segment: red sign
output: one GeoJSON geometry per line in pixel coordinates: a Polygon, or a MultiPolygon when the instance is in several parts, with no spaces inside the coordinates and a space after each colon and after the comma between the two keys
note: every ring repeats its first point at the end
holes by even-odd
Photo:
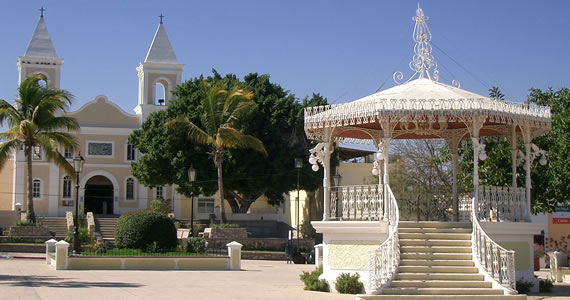
{"type": "Polygon", "coordinates": [[[570,224],[570,218],[553,218],[552,220],[553,222],[551,223],[556,224],[570,224]]]}

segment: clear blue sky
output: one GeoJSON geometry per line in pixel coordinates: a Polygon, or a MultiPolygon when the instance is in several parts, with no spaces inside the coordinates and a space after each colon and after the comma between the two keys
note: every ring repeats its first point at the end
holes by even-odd
{"type": "MultiPolygon", "coordinates": [[[[158,15],[165,14],[164,24],[179,61],[184,65],[183,80],[209,73],[213,67],[223,74],[234,73],[241,77],[250,72],[269,73],[272,80],[301,98],[316,92],[328,98],[330,103],[343,103],[373,93],[383,84],[383,89],[393,86],[392,74],[399,70],[408,76],[412,74],[407,65],[412,55],[412,29],[417,1],[261,1],[173,1],[108,0],[88,1],[66,0],[1,0],[0,5],[0,97],[10,101],[14,99],[17,85],[17,57],[23,55],[38,19],[40,6],[46,8],[45,19],[59,57],[64,59],[61,86],[76,95],[73,110],[102,94],[131,114],[137,103],[137,74],[135,69],[145,56],[159,21],[158,15]]],[[[452,79],[460,80],[462,88],[484,95],[492,85],[499,86],[510,101],[525,101],[530,87],[545,89],[570,86],[570,33],[570,1],[424,1],[420,2],[433,35],[434,55],[440,66],[441,82],[450,83],[452,79]]]]}

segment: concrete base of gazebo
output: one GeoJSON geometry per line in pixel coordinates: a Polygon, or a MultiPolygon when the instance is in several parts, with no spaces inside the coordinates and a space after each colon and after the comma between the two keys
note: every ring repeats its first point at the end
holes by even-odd
{"type": "Polygon", "coordinates": [[[368,288],[368,252],[377,248],[388,236],[388,223],[385,221],[313,221],[311,223],[317,232],[323,234],[323,273],[320,278],[327,280],[332,291],[334,288],[334,283],[337,277],[342,273],[358,273],[366,289],[368,288]]]}

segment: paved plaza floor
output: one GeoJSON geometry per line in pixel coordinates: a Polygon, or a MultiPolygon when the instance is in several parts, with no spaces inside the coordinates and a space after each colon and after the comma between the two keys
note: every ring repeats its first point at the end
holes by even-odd
{"type": "MultiPolygon", "coordinates": [[[[45,264],[45,259],[0,259],[0,300],[31,299],[73,299],[88,300],[119,299],[123,300],[134,299],[269,299],[273,300],[288,299],[355,299],[354,295],[349,295],[304,291],[302,282],[298,279],[301,272],[314,270],[314,265],[294,265],[279,261],[262,261],[246,260],[242,261],[242,271],[89,271],[66,270],[58,271],[45,264]]],[[[554,293],[530,296],[529,300],[549,299],[570,300],[570,284],[555,285],[554,293]]],[[[541,277],[547,277],[547,271],[536,273],[541,277]]]]}
{"type": "Polygon", "coordinates": [[[354,295],[349,295],[304,291],[299,276],[300,272],[314,270],[315,265],[296,265],[278,261],[262,261],[246,260],[242,261],[242,271],[93,271],[63,270],[57,271],[45,264],[45,260],[17,259],[0,259],[0,299],[31,299],[78,299],[82,300],[93,299],[101,300],[106,299],[257,299],[354,299],[354,295]]]}

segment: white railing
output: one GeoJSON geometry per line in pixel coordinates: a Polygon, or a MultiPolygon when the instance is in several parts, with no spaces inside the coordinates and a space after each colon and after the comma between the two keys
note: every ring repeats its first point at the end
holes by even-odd
{"type": "Polygon", "coordinates": [[[530,215],[525,188],[520,188],[493,186],[479,186],[478,197],[478,220],[501,221],[512,221],[516,222],[521,220],[530,221],[530,215]]]}
{"type": "MultiPolygon", "coordinates": [[[[488,236],[482,228],[478,220],[478,209],[474,209],[472,214],[473,230],[472,240],[473,248],[473,253],[477,261],[479,266],[488,276],[506,289],[509,294],[516,294],[515,252],[515,251],[505,249],[499,245],[488,236]]],[[[473,196],[473,207],[477,207],[476,198],[473,196]]]]}
{"type": "Polygon", "coordinates": [[[374,184],[374,185],[341,186],[331,188],[331,196],[330,215],[331,219],[352,220],[381,220],[384,218],[383,213],[383,194],[384,196],[383,185],[374,184]]]}
{"type": "MultiPolygon", "coordinates": [[[[454,219],[453,200],[453,194],[447,191],[433,192],[429,192],[407,191],[408,192],[395,193],[399,208],[401,220],[418,221],[451,221],[454,219]]],[[[471,211],[472,193],[467,194],[461,193],[458,196],[458,221],[470,221],[471,211]]]]}
{"type": "Polygon", "coordinates": [[[391,281],[399,266],[400,258],[400,253],[398,233],[399,215],[398,205],[394,196],[389,186],[385,184],[385,192],[387,197],[386,208],[388,223],[388,237],[385,241],[381,243],[379,247],[373,250],[370,250],[368,255],[369,261],[369,293],[377,293],[384,286],[391,281]]]}

